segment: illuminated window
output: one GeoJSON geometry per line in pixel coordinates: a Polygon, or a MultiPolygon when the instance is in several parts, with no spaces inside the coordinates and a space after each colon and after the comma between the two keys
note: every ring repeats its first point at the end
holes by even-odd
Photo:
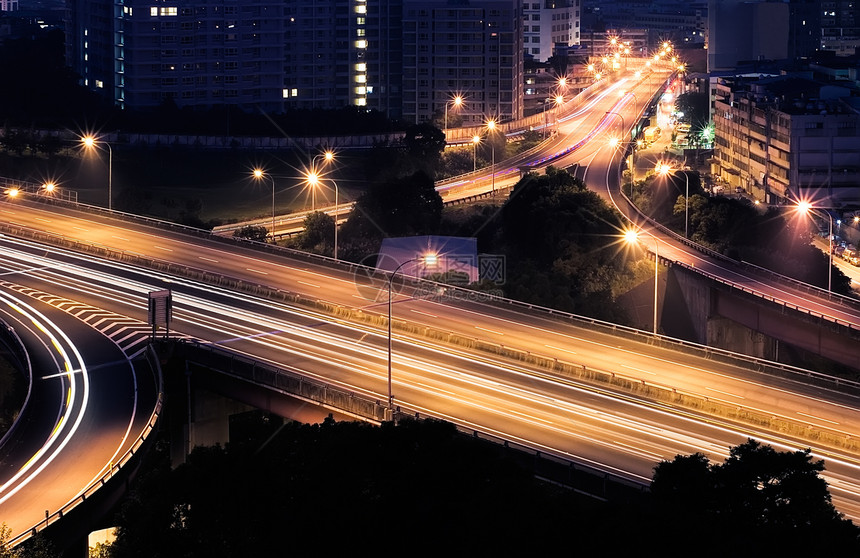
{"type": "Polygon", "coordinates": [[[365,72],[366,70],[366,64],[364,63],[357,63],[355,66],[356,71],[361,72],[365,72]]]}
{"type": "Polygon", "coordinates": [[[366,106],[366,102],[367,102],[365,98],[358,98],[356,101],[356,105],[359,106],[366,106]]]}
{"type": "Polygon", "coordinates": [[[366,94],[366,88],[362,86],[358,87],[356,87],[355,90],[356,94],[362,95],[366,94]]]}
{"type": "Polygon", "coordinates": [[[158,8],[156,7],[151,7],[150,10],[150,16],[153,17],[157,17],[158,15],[158,8]]]}
{"type": "Polygon", "coordinates": [[[355,77],[355,81],[358,83],[366,83],[366,75],[356,75],[355,77]]]}
{"type": "Polygon", "coordinates": [[[355,43],[355,47],[359,49],[365,49],[367,46],[367,41],[365,40],[357,40],[355,43]]]}
{"type": "Polygon", "coordinates": [[[103,88],[104,86],[104,82],[101,80],[96,80],[95,83],[96,88],[103,88]]]}
{"type": "Polygon", "coordinates": [[[360,6],[356,6],[355,11],[360,14],[365,14],[367,10],[366,6],[362,5],[360,6]]]}

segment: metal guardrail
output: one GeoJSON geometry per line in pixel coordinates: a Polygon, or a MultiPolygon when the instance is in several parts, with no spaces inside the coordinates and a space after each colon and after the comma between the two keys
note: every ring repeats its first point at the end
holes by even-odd
{"type": "MultiPolygon", "coordinates": [[[[452,422],[450,418],[403,408],[400,404],[395,411],[396,417],[388,416],[387,402],[371,394],[362,394],[308,378],[300,372],[291,369],[262,362],[234,351],[198,341],[185,339],[173,339],[167,342],[177,344],[186,350],[178,355],[193,366],[201,367],[269,389],[288,394],[293,397],[364,420],[378,424],[393,418],[437,419],[452,422]]],[[[645,490],[645,486],[610,470],[561,456],[549,449],[514,442],[501,436],[454,423],[460,433],[479,439],[550,462],[559,463],[572,474],[584,474],[625,487],[645,490]]],[[[586,489],[588,483],[582,483],[577,488],[586,489]]],[[[594,494],[600,498],[606,494],[594,494]]]]}
{"type": "MultiPolygon", "coordinates": [[[[647,222],[653,227],[672,239],[712,258],[739,268],[765,275],[773,281],[788,285],[813,295],[852,309],[860,310],[860,301],[827,290],[766,269],[747,262],[736,260],[691,240],[677,233],[646,215],[631,201],[622,188],[619,188],[620,194],[640,218],[647,222]]],[[[663,257],[667,260],[722,284],[742,291],[787,308],[818,318],[823,319],[853,331],[860,331],[860,324],[856,324],[782,300],[746,286],[727,280],[698,268],[663,257]]],[[[619,175],[619,185],[624,182],[619,175]]]]}
{"type": "Polygon", "coordinates": [[[120,458],[117,462],[112,464],[107,472],[84,489],[79,496],[62,507],[8,542],[10,547],[20,544],[47,527],[53,522],[59,521],[65,515],[84,502],[110,481],[116,473],[138,454],[140,450],[154,430],[162,411],[164,395],[163,386],[163,379],[157,355],[154,352],[152,345],[149,345],[147,353],[147,358],[156,374],[158,391],[156,404],[144,429],[138,436],[132,445],[120,458]]]}

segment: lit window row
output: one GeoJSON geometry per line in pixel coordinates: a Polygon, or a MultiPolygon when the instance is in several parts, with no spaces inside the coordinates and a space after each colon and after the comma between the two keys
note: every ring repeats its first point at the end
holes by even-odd
{"type": "Polygon", "coordinates": [[[167,16],[178,16],[178,7],[150,7],[150,17],[167,16]]]}

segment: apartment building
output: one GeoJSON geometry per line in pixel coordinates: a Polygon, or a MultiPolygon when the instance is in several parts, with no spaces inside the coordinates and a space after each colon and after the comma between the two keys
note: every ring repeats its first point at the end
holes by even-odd
{"type": "Polygon", "coordinates": [[[180,106],[234,105],[247,109],[280,112],[291,109],[329,109],[352,105],[380,110],[390,118],[419,122],[432,119],[456,93],[466,100],[460,110],[466,125],[491,117],[507,120],[522,117],[523,65],[522,11],[515,0],[68,0],[66,16],[67,61],[82,77],[83,84],[104,94],[120,107],[155,107],[169,100],[180,106]]]}
{"type": "Polygon", "coordinates": [[[580,0],[541,0],[536,2],[528,1],[523,1],[523,33],[525,54],[532,56],[537,61],[546,61],[554,55],[554,50],[557,45],[567,46],[579,44],[580,34],[580,0]]]}
{"type": "Polygon", "coordinates": [[[822,207],[837,207],[860,203],[860,113],[844,100],[850,94],[847,88],[823,84],[803,78],[782,75],[769,77],[739,76],[716,79],[713,122],[715,134],[712,172],[733,186],[741,188],[756,198],[769,203],[793,202],[799,199],[809,200],[822,207]]]}
{"type": "Polygon", "coordinates": [[[520,6],[518,0],[478,0],[466,2],[450,2],[446,0],[405,0],[403,18],[403,120],[412,123],[429,121],[441,114],[455,96],[462,96],[463,102],[457,110],[464,126],[478,126],[490,118],[502,122],[521,118],[523,114],[523,40],[520,6]]]}
{"type": "Polygon", "coordinates": [[[821,22],[821,48],[825,50],[831,50],[840,56],[849,56],[855,54],[855,50],[860,44],[860,7],[855,0],[840,0],[832,1],[822,0],[820,4],[821,22]]]}

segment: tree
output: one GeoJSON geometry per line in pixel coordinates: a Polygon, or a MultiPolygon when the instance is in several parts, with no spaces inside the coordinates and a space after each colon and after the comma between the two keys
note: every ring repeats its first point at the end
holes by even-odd
{"type": "Polygon", "coordinates": [[[298,237],[296,241],[296,247],[303,250],[326,255],[333,253],[334,233],[334,218],[325,213],[320,211],[316,211],[307,215],[304,221],[304,229],[298,237]]]}
{"type": "Polygon", "coordinates": [[[263,226],[248,225],[236,230],[233,236],[236,238],[244,239],[259,242],[266,242],[269,234],[268,229],[263,226]]]}
{"type": "Polygon", "coordinates": [[[787,552],[793,556],[816,549],[816,553],[823,553],[822,545],[832,552],[860,551],[860,530],[833,508],[827,484],[820,475],[824,468],[824,461],[812,459],[810,450],[780,451],[751,439],[745,443],[731,448],[729,457],[722,463],[709,464],[705,455],[676,456],[674,460],[661,462],[655,469],[651,489],[660,528],[670,531],[679,543],[707,540],[713,545],[710,552],[721,554],[731,549],[744,554],[787,552]]]}
{"type": "Polygon", "coordinates": [[[441,197],[436,190],[432,179],[426,172],[418,171],[410,176],[403,178],[390,179],[379,183],[372,184],[368,190],[358,198],[346,222],[343,226],[341,236],[344,240],[344,257],[357,261],[378,249],[380,240],[386,236],[406,236],[436,233],[440,224],[443,205],[441,197]]]}

